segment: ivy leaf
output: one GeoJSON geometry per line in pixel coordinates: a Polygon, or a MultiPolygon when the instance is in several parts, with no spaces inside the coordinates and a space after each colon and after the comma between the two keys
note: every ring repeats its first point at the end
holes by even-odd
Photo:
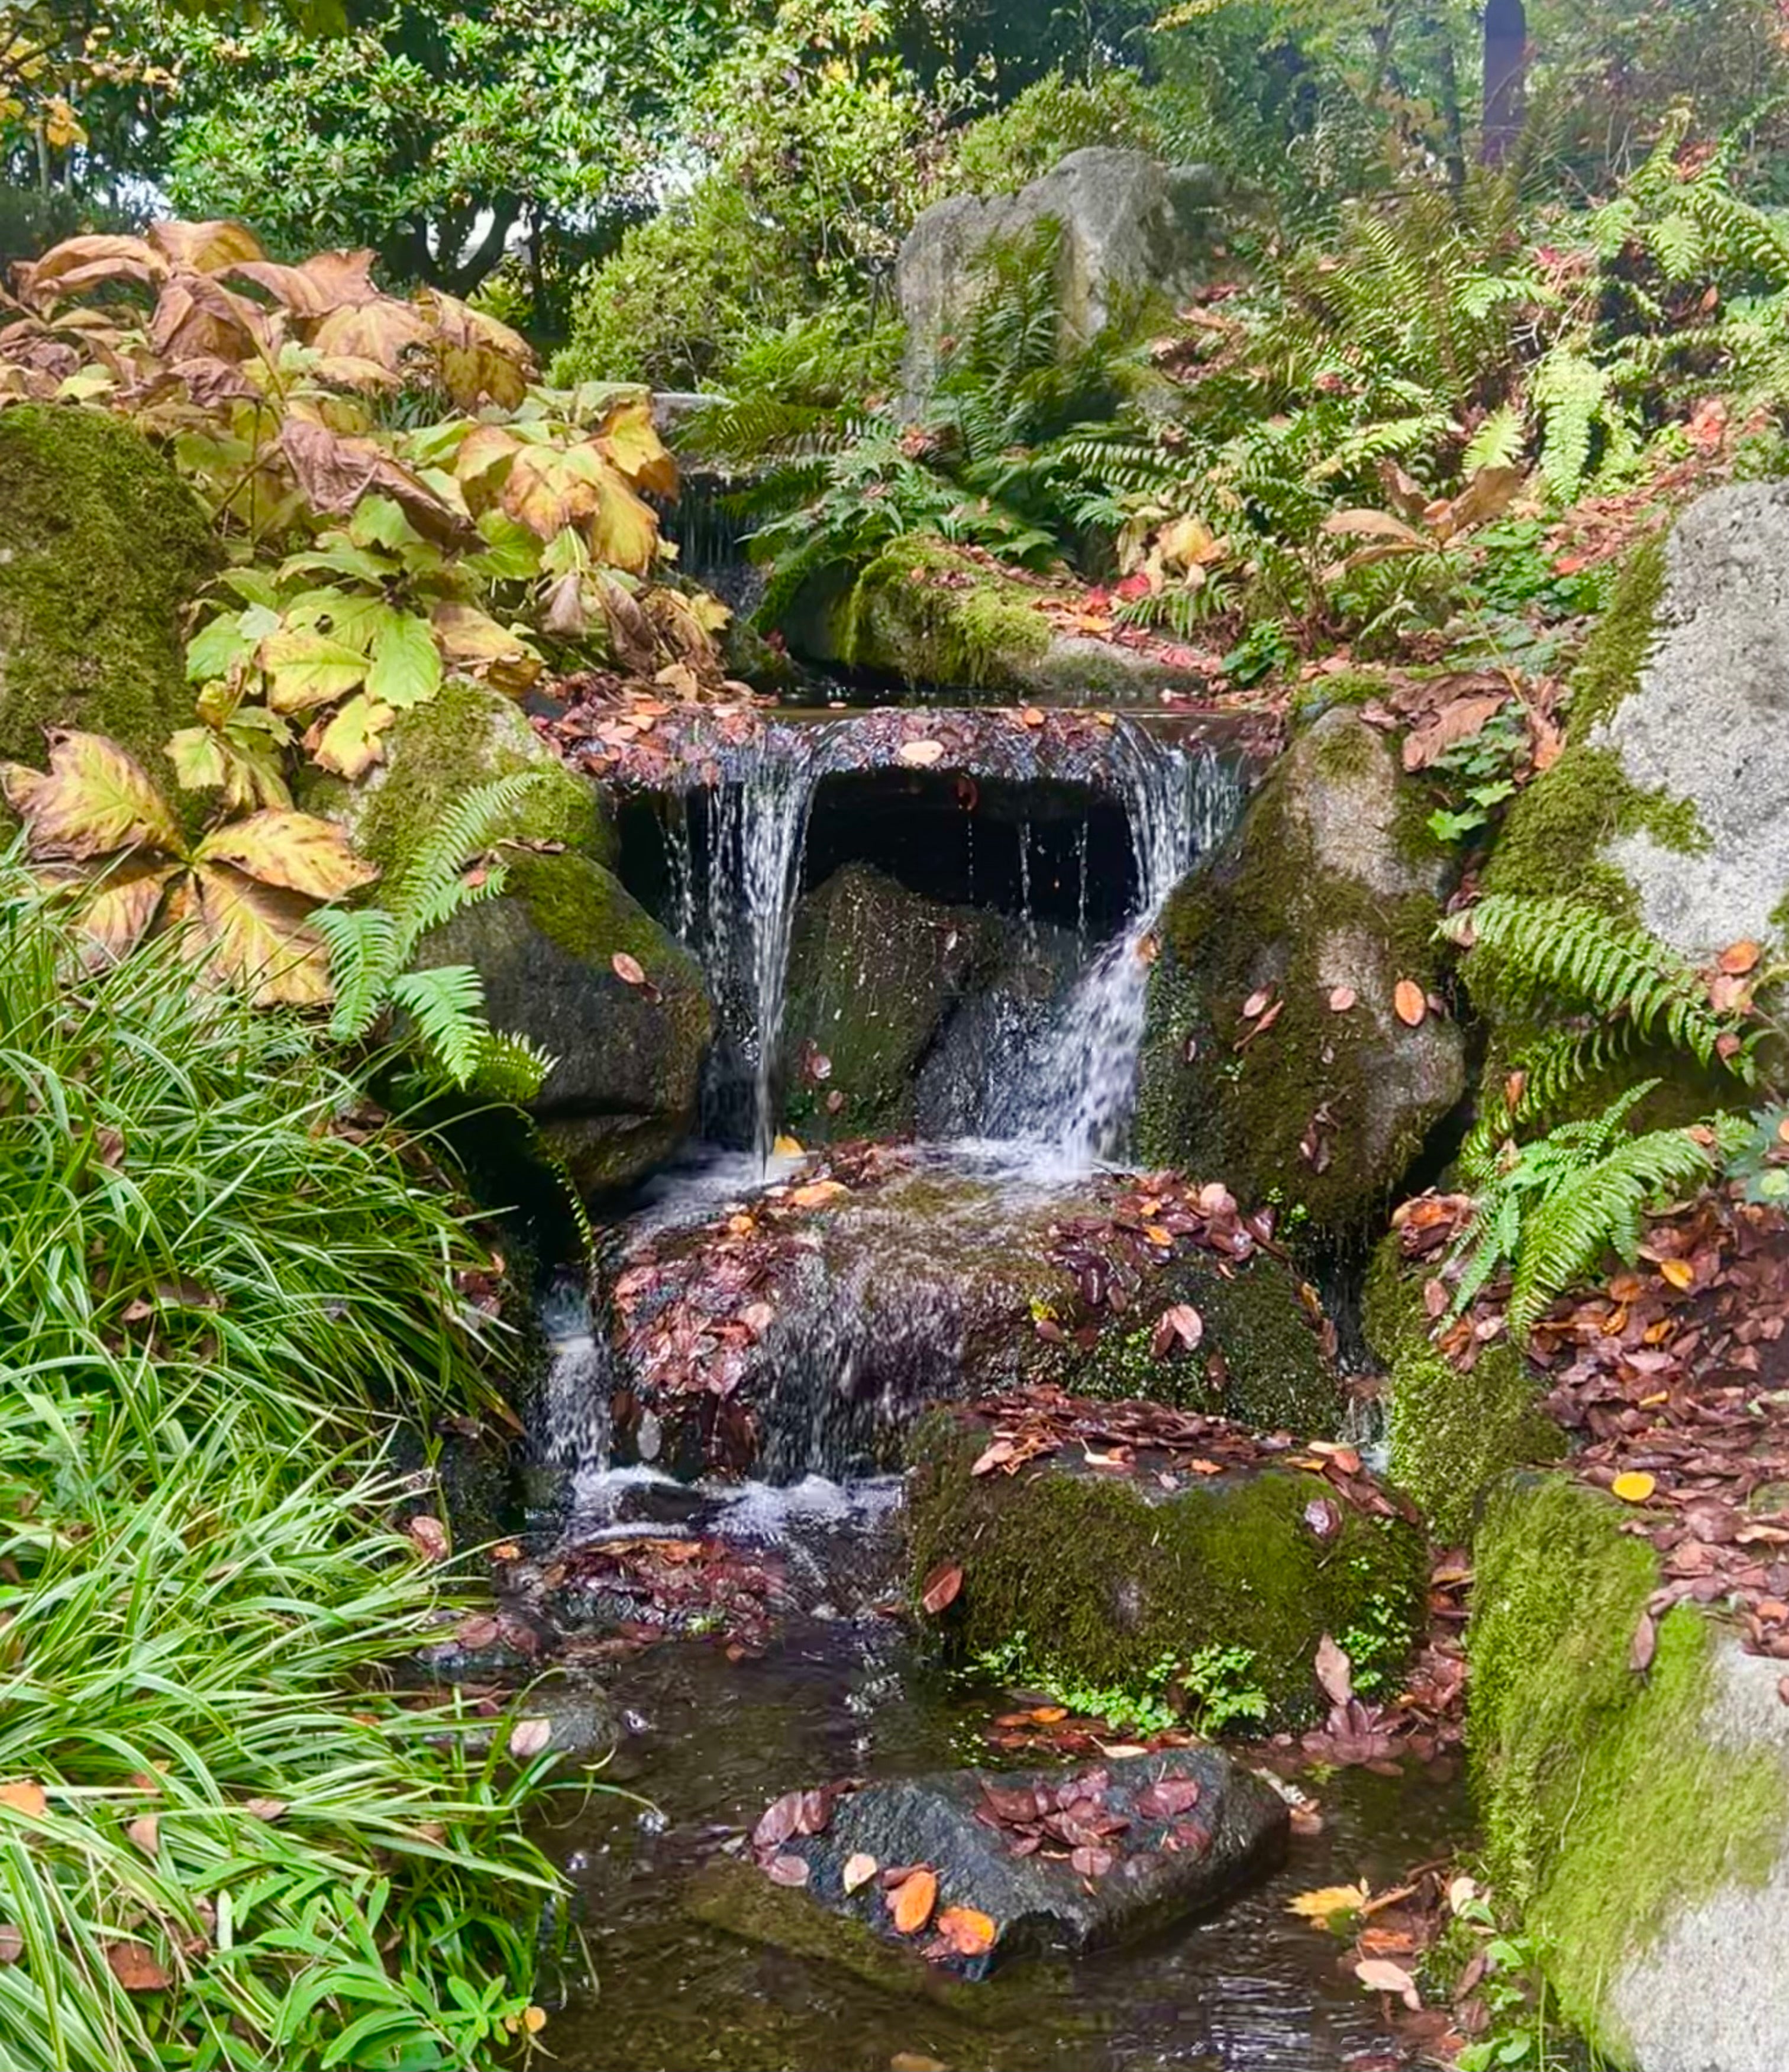
{"type": "Polygon", "coordinates": [[[368,697],[399,711],[431,699],[440,688],[443,673],[441,656],[430,625],[411,615],[395,615],[375,639],[372,663],[365,683],[368,697]]]}
{"type": "Polygon", "coordinates": [[[53,730],[47,734],[50,768],[47,775],[17,764],[0,765],[0,789],[26,826],[29,852],[35,860],[86,861],[128,847],[179,853],[180,832],[155,785],[136,760],[107,738],[69,730],[53,730]]]}
{"type": "Polygon", "coordinates": [[[269,810],[228,824],[205,837],[195,853],[195,864],[227,863],[266,885],[294,891],[319,901],[333,901],[377,878],[378,869],[354,854],[342,829],[332,822],[295,811],[269,810]]]}

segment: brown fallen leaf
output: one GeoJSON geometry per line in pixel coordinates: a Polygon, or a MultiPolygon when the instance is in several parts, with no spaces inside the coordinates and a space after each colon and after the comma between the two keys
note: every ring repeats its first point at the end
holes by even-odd
{"type": "Polygon", "coordinates": [[[450,1549],[447,1529],[442,1521],[431,1514],[420,1513],[405,1521],[404,1530],[422,1556],[433,1563],[446,1560],[450,1549]]]}
{"type": "Polygon", "coordinates": [[[617,952],[611,957],[611,967],[616,976],[631,987],[643,988],[647,983],[647,976],[643,967],[635,958],[625,952],[617,952]]]}
{"type": "Polygon", "coordinates": [[[1335,1706],[1346,1707],[1353,1696],[1351,1659],[1326,1632],[1322,1637],[1317,1651],[1314,1667],[1319,1685],[1335,1706]]]}
{"type": "Polygon", "coordinates": [[[766,1874],[775,1885],[792,1889],[804,1887],[808,1882],[809,1866],[804,1859],[791,1854],[781,1854],[774,1858],[766,1867],[766,1874]]]}
{"type": "Polygon", "coordinates": [[[907,767],[932,768],[942,761],[947,751],[944,743],[936,740],[923,739],[904,742],[897,753],[897,761],[907,767]]]}
{"type": "Polygon", "coordinates": [[[1394,1008],[1399,1019],[1409,1027],[1419,1027],[1426,1018],[1429,1010],[1427,997],[1423,989],[1413,980],[1404,979],[1398,981],[1394,991],[1394,1008]]]}
{"type": "Polygon", "coordinates": [[[1367,1959],[1355,1965],[1355,1975],[1371,1990],[1388,1993],[1399,1997],[1407,2007],[1417,2010],[1422,2004],[1413,1978],[1402,1967],[1386,1959],[1367,1959]]]}
{"type": "Polygon", "coordinates": [[[960,1565],[945,1564],[932,1571],[923,1585],[921,1600],[923,1608],[930,1616],[939,1617],[956,1601],[962,1589],[964,1573],[960,1565]]]}
{"type": "Polygon", "coordinates": [[[1754,941],[1743,940],[1733,945],[1722,953],[1718,961],[1720,971],[1729,976],[1745,976],[1754,970],[1761,960],[1762,952],[1759,944],[1754,941]]]}
{"type": "Polygon", "coordinates": [[[17,1926],[10,1924],[0,1924],[0,1965],[10,1965],[19,1960],[23,1951],[23,1938],[22,1932],[17,1926]]]}
{"type": "Polygon", "coordinates": [[[113,1941],[103,1945],[106,1961],[121,1987],[129,1993],[164,1990],[172,1984],[170,1975],[145,1947],[134,1942],[113,1941]]]}
{"type": "Polygon", "coordinates": [[[1177,1344],[1188,1351],[1197,1350],[1204,1336],[1204,1322],[1199,1310],[1187,1304],[1176,1304],[1165,1311],[1155,1326],[1151,1338],[1152,1357],[1162,1360],[1177,1344]]]}
{"type": "Polygon", "coordinates": [[[896,1931],[903,1935],[915,1935],[929,1922],[938,1897],[937,1877],[928,1867],[916,1868],[887,1895],[886,1901],[896,1931]]]}
{"type": "Polygon", "coordinates": [[[524,1760],[531,1758],[545,1749],[552,1739],[553,1725],[549,1718],[537,1716],[520,1720],[511,1731],[508,1745],[511,1754],[524,1760]]]}
{"type": "Polygon", "coordinates": [[[1357,1004],[1358,994],[1354,988],[1344,985],[1335,988],[1329,995],[1328,1005],[1331,1012],[1339,1014],[1347,1013],[1357,1004]]]}
{"type": "Polygon", "coordinates": [[[130,1823],[126,1831],[130,1840],[147,1856],[153,1858],[158,1853],[158,1816],[153,1813],[143,1815],[130,1823]]]}

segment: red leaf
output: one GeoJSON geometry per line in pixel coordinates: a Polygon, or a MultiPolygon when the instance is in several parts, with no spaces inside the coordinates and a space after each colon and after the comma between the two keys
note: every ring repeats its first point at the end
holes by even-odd
{"type": "Polygon", "coordinates": [[[934,1570],[924,1581],[921,1600],[923,1610],[931,1616],[938,1617],[955,1601],[962,1588],[964,1576],[960,1565],[944,1564],[934,1570]]]}

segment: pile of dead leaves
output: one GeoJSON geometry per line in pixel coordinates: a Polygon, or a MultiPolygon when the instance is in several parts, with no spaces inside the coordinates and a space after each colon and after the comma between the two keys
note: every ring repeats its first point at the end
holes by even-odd
{"type": "Polygon", "coordinates": [[[713,1638],[734,1661],[761,1653],[768,1642],[773,1618],[790,1601],[786,1580],[775,1558],[754,1554],[718,1539],[642,1532],[638,1536],[564,1543],[539,1560],[506,1563],[496,1575],[500,1613],[471,1634],[463,1623],[458,1635],[463,1645],[481,1644],[485,1624],[493,1627],[489,1638],[515,1644],[518,1629],[530,1626],[561,1662],[575,1663],[626,1658],[667,1638],[698,1634],[713,1638]]]}
{"type": "MultiPolygon", "coordinates": [[[[1009,1838],[1009,1854],[1065,1861],[1076,1876],[1090,1881],[1104,1877],[1127,1851],[1126,1836],[1135,1837],[1133,1816],[1114,1803],[1110,1770],[1097,1767],[1066,1776],[1060,1782],[1006,1786],[984,1779],[975,1819],[1009,1838]]],[[[1213,1839],[1208,1825],[1191,1818],[1203,1794],[1196,1779],[1166,1776],[1145,1786],[1131,1803],[1132,1811],[1140,1821],[1161,1823],[1155,1844],[1163,1853],[1203,1855],[1213,1839]]]]}
{"type": "MultiPolygon", "coordinates": [[[[1732,1607],[1747,1647],[1789,1663],[1789,1223],[1780,1211],[1714,1193],[1648,1221],[1635,1268],[1619,1270],[1597,1291],[1561,1300],[1535,1327],[1528,1351],[1549,1413],[1575,1442],[1569,1472],[1633,1507],[1629,1531],[1648,1539],[1660,1558],[1663,1579],[1633,1638],[1632,1662],[1638,1671],[1651,1663],[1658,1617],[1680,1601],[1732,1607]]],[[[1423,1291],[1431,1315],[1443,1317],[1451,1299],[1442,1260],[1471,1212],[1466,1198],[1429,1195],[1406,1206],[1399,1219],[1404,1256],[1434,1267],[1423,1291]]],[[[1504,1338],[1505,1283],[1488,1287],[1465,1316],[1441,1332],[1439,1347],[1462,1371],[1470,1371],[1483,1346],[1504,1338]]]]}

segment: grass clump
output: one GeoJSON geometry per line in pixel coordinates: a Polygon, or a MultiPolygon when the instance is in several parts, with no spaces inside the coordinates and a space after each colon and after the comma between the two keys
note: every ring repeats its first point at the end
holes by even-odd
{"type": "Polygon", "coordinates": [[[302,1023],[198,991],[172,938],[107,969],[84,969],[53,899],[0,857],[0,2061],[12,2072],[346,2066],[404,2072],[495,2064],[529,2030],[540,1913],[557,1880],[521,1826],[546,1761],[521,1766],[454,1700],[401,1696],[392,1671],[452,1617],[451,1594],[394,1521],[402,1489],[380,1463],[394,1422],[475,1412],[487,1398],[493,1359],[459,1277],[491,1264],[428,1148],[382,1118],[302,1023]]]}

